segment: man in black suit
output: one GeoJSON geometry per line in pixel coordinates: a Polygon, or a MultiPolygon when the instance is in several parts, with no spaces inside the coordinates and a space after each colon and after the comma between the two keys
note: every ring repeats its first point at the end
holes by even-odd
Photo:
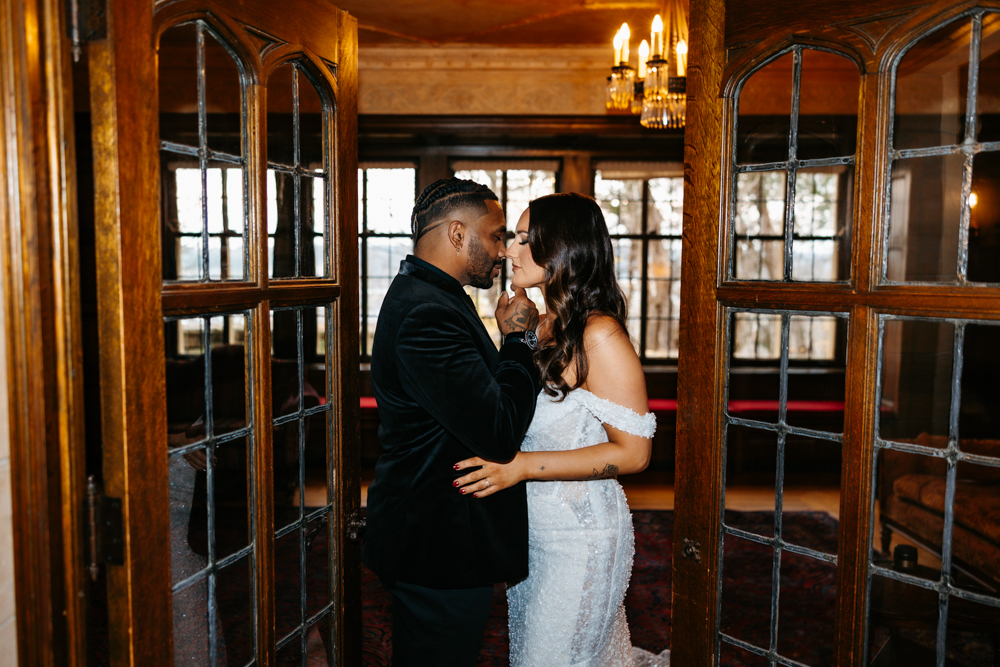
{"type": "Polygon", "coordinates": [[[416,202],[411,220],[415,251],[403,261],[381,307],[372,350],[371,377],[380,417],[379,439],[383,450],[368,495],[367,528],[361,557],[378,576],[393,598],[393,661],[395,666],[473,666],[482,642],[495,583],[520,580],[527,575],[527,508],[524,484],[478,500],[460,494],[452,484],[460,475],[452,466],[472,455],[501,462],[513,458],[533,417],[539,382],[532,355],[539,312],[521,289],[510,299],[503,293],[495,314],[505,341],[498,352],[463,285],[491,288],[505,256],[505,219],[494,192],[471,181],[447,178],[428,187],[416,202]]]}

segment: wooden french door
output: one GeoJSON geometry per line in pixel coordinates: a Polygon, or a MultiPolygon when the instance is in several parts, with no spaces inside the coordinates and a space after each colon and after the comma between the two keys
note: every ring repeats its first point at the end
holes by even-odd
{"type": "MultiPolygon", "coordinates": [[[[997,230],[998,70],[1000,4],[993,2],[771,2],[766,9],[736,0],[692,0],[686,147],[682,320],[679,362],[676,521],[674,529],[672,662],[677,665],[942,665],[977,642],[955,633],[996,638],[1000,608],[995,558],[976,535],[996,527],[980,497],[1000,480],[1000,427],[994,418],[1000,303],[997,230]],[[831,540],[795,531],[781,503],[785,461],[804,446],[840,456],[839,522],[831,540]],[[738,445],[772,461],[773,524],[746,526],[726,514],[727,458],[738,445]],[[843,420],[818,428],[798,422],[790,406],[804,397],[796,363],[815,345],[829,345],[827,388],[843,393],[843,420]],[[749,420],[726,409],[741,387],[735,378],[748,351],[774,352],[773,387],[776,412],[749,420]],[[805,642],[791,636],[802,628],[795,616],[818,601],[790,588],[785,569],[797,561],[831,584],[807,592],[833,613],[805,642]],[[753,618],[733,616],[741,567],[753,562],[759,601],[753,618]],[[889,552],[897,532],[919,547],[916,564],[889,552]],[[739,550],[755,558],[730,559],[739,550]],[[905,496],[914,483],[924,491],[905,496]]],[[[991,664],[988,652],[964,659],[991,664]]]]}
{"type": "Polygon", "coordinates": [[[96,191],[98,292],[105,495],[122,498],[124,563],[107,567],[111,665],[360,665],[359,548],[348,536],[359,509],[358,470],[356,168],[357,29],[355,20],[328,3],[194,0],[145,2],[113,0],[107,4],[107,36],[88,45],[96,191]]]}

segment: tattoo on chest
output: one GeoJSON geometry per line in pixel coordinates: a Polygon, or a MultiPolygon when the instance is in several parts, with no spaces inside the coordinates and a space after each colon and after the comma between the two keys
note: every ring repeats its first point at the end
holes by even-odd
{"type": "Polygon", "coordinates": [[[605,465],[603,470],[599,472],[596,468],[593,468],[593,473],[589,479],[610,478],[617,476],[619,470],[618,466],[609,463],[605,465]]]}
{"type": "Polygon", "coordinates": [[[538,321],[538,312],[525,304],[517,306],[514,313],[505,320],[507,327],[513,330],[533,330],[537,327],[538,321]]]}

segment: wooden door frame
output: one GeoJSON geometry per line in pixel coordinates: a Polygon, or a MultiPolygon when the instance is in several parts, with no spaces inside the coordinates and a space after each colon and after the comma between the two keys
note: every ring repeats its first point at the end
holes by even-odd
{"type": "Polygon", "coordinates": [[[694,602],[718,587],[718,569],[709,565],[718,561],[720,513],[717,505],[724,462],[719,442],[718,415],[723,393],[718,381],[722,347],[721,310],[718,300],[721,180],[724,100],[721,95],[725,61],[725,0],[690,0],[689,55],[684,161],[685,171],[680,321],[678,367],[675,479],[675,510],[672,563],[671,663],[681,666],[712,665],[714,657],[714,636],[717,614],[715,605],[699,605],[694,602]],[[695,499],[712,498],[717,502],[700,504],[695,499]]]}
{"type": "Polygon", "coordinates": [[[996,0],[941,1],[928,5],[908,0],[888,0],[869,15],[847,6],[809,0],[762,7],[745,0],[691,0],[691,43],[685,160],[684,244],[682,266],[682,321],[678,375],[676,502],[673,562],[673,660],[679,665],[712,665],[718,621],[718,606],[722,480],[725,464],[719,415],[724,411],[726,338],[723,320],[727,306],[812,310],[830,308],[850,312],[842,466],[836,619],[837,665],[865,665],[869,553],[874,518],[871,503],[873,479],[880,313],[921,312],[940,317],[970,317],[987,309],[995,318],[1000,310],[1000,291],[995,287],[880,285],[891,107],[893,63],[901,50],[932,27],[976,7],[1000,7],[996,0]],[[731,146],[736,84],[742,76],[790,44],[827,46],[851,55],[861,65],[854,226],[850,285],[809,285],[725,282],[727,200],[726,162],[731,146]]]}
{"type": "MultiPolygon", "coordinates": [[[[105,493],[124,499],[125,565],[108,569],[109,647],[111,665],[172,665],[171,581],[167,473],[162,434],[166,433],[163,308],[175,313],[223,311],[256,294],[253,316],[267,322],[270,298],[289,303],[316,298],[316,285],[337,289],[338,357],[328,360],[327,373],[346,389],[332,420],[338,457],[335,494],[337,509],[331,519],[331,535],[347,535],[347,517],[360,508],[360,490],[356,467],[359,454],[357,244],[356,236],[357,76],[357,40],[355,20],[329,5],[321,22],[294,13],[289,20],[307,37],[304,44],[293,45],[262,33],[254,44],[241,25],[213,0],[163,3],[108,0],[107,39],[90,45],[90,83],[95,173],[98,286],[105,493]],[[329,39],[330,24],[338,33],[338,62],[325,65],[335,71],[337,96],[329,130],[340,146],[329,169],[338,176],[334,200],[337,252],[333,277],[268,287],[266,242],[258,242],[244,281],[212,290],[198,284],[163,284],[161,271],[159,119],[155,49],[160,33],[171,25],[194,19],[209,21],[258,72],[307,52],[312,63],[320,61],[312,47],[329,39]]],[[[273,517],[268,508],[272,497],[270,469],[262,465],[256,478],[257,569],[262,580],[257,598],[258,664],[268,666],[274,653],[274,626],[265,624],[273,607],[273,517]]],[[[333,609],[337,640],[337,664],[360,664],[360,572],[347,569],[344,563],[359,562],[359,546],[342,539],[334,555],[340,578],[336,583],[338,606],[333,609]]],[[[270,460],[269,342],[265,335],[253,338],[254,374],[266,389],[255,396],[259,461],[270,460]]],[[[248,127],[261,127],[267,111],[264,83],[251,75],[246,82],[248,127]]],[[[277,16],[261,3],[240,8],[240,18],[266,27],[277,16]]],[[[254,134],[246,147],[248,160],[260,160],[267,139],[254,134]]],[[[264,192],[263,171],[251,185],[251,192],[264,192]]],[[[250,231],[251,245],[260,230],[250,231]]]]}
{"type": "Polygon", "coordinates": [[[64,6],[56,0],[1,0],[0,5],[0,130],[2,137],[0,204],[4,219],[0,232],[0,280],[2,284],[2,349],[7,398],[0,410],[8,422],[3,441],[9,438],[14,538],[14,564],[18,661],[27,665],[85,664],[83,546],[83,401],[75,167],[70,50],[64,23],[64,6]]]}

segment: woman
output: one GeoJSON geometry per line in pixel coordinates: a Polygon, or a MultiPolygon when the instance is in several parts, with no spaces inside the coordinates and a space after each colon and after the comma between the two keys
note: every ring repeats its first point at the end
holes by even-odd
{"type": "Polygon", "coordinates": [[[457,480],[458,491],[481,498],[527,480],[529,519],[529,577],[508,588],[511,665],[518,666],[586,665],[596,667],[669,664],[669,652],[657,656],[631,647],[623,603],[635,552],[633,528],[625,496],[615,477],[647,468],[656,418],[649,412],[643,370],[626,331],[627,304],[615,278],[612,246],[601,210],[593,199],[572,192],[534,199],[520,219],[507,256],[512,262],[514,287],[542,287],[547,312],[538,329],[539,347],[535,354],[545,388],[538,398],[535,416],[519,453],[509,464],[499,464],[472,457],[455,465],[457,470],[475,469],[457,480]]]}

